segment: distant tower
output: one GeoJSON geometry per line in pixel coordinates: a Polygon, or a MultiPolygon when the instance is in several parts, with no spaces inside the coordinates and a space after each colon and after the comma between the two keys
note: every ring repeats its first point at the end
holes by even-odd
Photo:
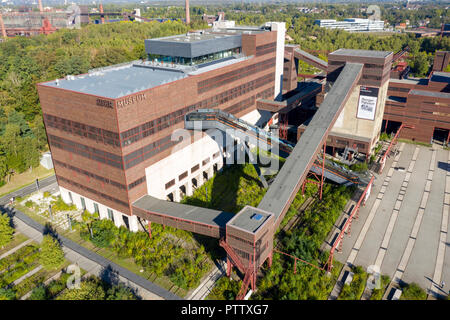
{"type": "Polygon", "coordinates": [[[100,7],[101,19],[101,23],[104,24],[105,22],[104,16],[104,12],[102,3],[100,3],[100,7]]]}
{"type": "Polygon", "coordinates": [[[42,0],[38,0],[39,9],[40,13],[43,13],[43,9],[42,0]]]}
{"type": "Polygon", "coordinates": [[[2,37],[6,39],[7,37],[7,36],[4,24],[3,18],[1,12],[0,13],[0,26],[2,33],[2,37]]]}
{"type": "Polygon", "coordinates": [[[185,4],[186,10],[186,24],[189,24],[190,22],[189,4],[189,0],[186,0],[185,4]]]}

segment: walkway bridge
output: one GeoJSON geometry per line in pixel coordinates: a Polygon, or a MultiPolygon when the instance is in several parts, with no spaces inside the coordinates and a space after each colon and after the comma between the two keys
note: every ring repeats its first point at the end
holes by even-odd
{"type": "MultiPolygon", "coordinates": [[[[247,133],[249,143],[272,149],[277,143],[289,156],[257,208],[247,206],[238,213],[234,215],[230,213],[165,201],[146,195],[133,203],[133,213],[149,222],[149,232],[151,236],[151,222],[156,222],[162,224],[221,239],[220,243],[227,252],[228,266],[227,274],[231,269],[231,263],[241,270],[245,269],[244,282],[238,297],[242,299],[249,284],[255,289],[257,271],[265,260],[271,265],[273,248],[273,236],[293,200],[311,169],[322,164],[317,164],[317,157],[325,146],[328,134],[345,105],[352,91],[360,80],[363,66],[357,63],[347,63],[343,69],[315,115],[296,145],[294,146],[263,130],[255,127],[233,116],[217,110],[201,111],[186,117],[186,127],[194,126],[194,121],[200,121],[207,127],[224,130],[235,128],[235,132],[247,133]]],[[[333,168],[327,164],[326,171],[330,172],[333,168]]],[[[333,177],[331,172],[328,177],[333,177]]]]}

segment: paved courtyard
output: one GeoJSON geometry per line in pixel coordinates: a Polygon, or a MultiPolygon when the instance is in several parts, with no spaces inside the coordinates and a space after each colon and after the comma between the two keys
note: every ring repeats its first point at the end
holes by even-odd
{"type": "Polygon", "coordinates": [[[342,252],[334,255],[339,261],[362,266],[366,268],[371,265],[379,266],[382,274],[386,274],[396,283],[403,281],[407,283],[414,282],[435,294],[448,294],[450,287],[450,238],[448,232],[450,193],[450,153],[439,146],[429,147],[398,143],[399,154],[389,159],[383,173],[377,176],[370,197],[365,206],[361,208],[359,219],[352,222],[351,234],[344,237],[342,252]],[[438,286],[444,279],[445,285],[443,289],[438,286]]]}

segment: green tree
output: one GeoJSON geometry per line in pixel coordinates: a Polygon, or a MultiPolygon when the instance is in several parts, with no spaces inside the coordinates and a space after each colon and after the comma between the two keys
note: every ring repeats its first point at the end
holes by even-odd
{"type": "Polygon", "coordinates": [[[136,296],[132,293],[130,289],[120,284],[121,285],[114,286],[107,290],[106,294],[107,296],[106,300],[136,300],[136,296]]]}
{"type": "Polygon", "coordinates": [[[64,257],[64,253],[59,243],[56,239],[49,235],[45,235],[41,243],[41,248],[39,260],[43,267],[48,270],[56,269],[61,266],[64,262],[65,258],[64,257]]]}
{"type": "Polygon", "coordinates": [[[7,244],[13,239],[14,230],[10,225],[10,219],[8,215],[4,214],[0,214],[0,247],[2,247],[2,248],[7,244]]]}

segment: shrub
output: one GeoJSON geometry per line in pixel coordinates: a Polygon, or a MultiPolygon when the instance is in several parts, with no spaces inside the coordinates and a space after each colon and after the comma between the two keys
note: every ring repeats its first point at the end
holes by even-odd
{"type": "Polygon", "coordinates": [[[94,277],[90,277],[90,278],[80,283],[80,289],[67,289],[62,292],[56,299],[57,300],[105,300],[105,292],[100,281],[94,277]]]}
{"type": "Polygon", "coordinates": [[[103,219],[101,220],[97,220],[91,223],[92,234],[93,236],[91,240],[90,235],[90,231],[88,230],[83,232],[83,237],[90,240],[95,245],[99,247],[110,247],[118,235],[118,229],[111,220],[103,219]]]}
{"type": "Polygon", "coordinates": [[[411,283],[402,288],[403,293],[400,298],[402,300],[426,300],[427,296],[426,292],[415,283],[411,283]]]}
{"type": "Polygon", "coordinates": [[[58,241],[49,235],[44,235],[41,245],[40,262],[45,269],[49,270],[56,269],[61,266],[64,262],[65,258],[64,257],[64,253],[58,241]]]}
{"type": "Polygon", "coordinates": [[[390,140],[390,135],[385,132],[381,133],[379,140],[382,141],[386,141],[390,140]]]}
{"type": "Polygon", "coordinates": [[[43,194],[43,197],[46,198],[50,197],[51,195],[51,193],[47,191],[46,190],[43,194]]]}
{"type": "Polygon", "coordinates": [[[69,205],[64,202],[61,197],[62,196],[58,196],[57,199],[52,201],[51,203],[53,212],[70,211],[78,210],[74,204],[69,205]]]}
{"type": "Polygon", "coordinates": [[[34,202],[30,200],[29,200],[25,202],[25,206],[28,208],[32,208],[34,204],[34,202]]]}
{"type": "Polygon", "coordinates": [[[351,170],[357,172],[364,172],[368,170],[368,166],[366,162],[362,162],[351,165],[350,168],[351,170]]]}
{"type": "Polygon", "coordinates": [[[16,295],[15,294],[14,290],[10,289],[0,288],[0,300],[14,300],[16,295]]]}
{"type": "Polygon", "coordinates": [[[0,247],[2,248],[6,245],[11,242],[13,238],[14,230],[11,226],[10,223],[10,219],[8,215],[6,214],[0,214],[0,247]]]}
{"type": "Polygon", "coordinates": [[[35,288],[34,288],[29,298],[29,300],[47,300],[47,295],[46,288],[43,286],[41,285],[35,288]]]}

